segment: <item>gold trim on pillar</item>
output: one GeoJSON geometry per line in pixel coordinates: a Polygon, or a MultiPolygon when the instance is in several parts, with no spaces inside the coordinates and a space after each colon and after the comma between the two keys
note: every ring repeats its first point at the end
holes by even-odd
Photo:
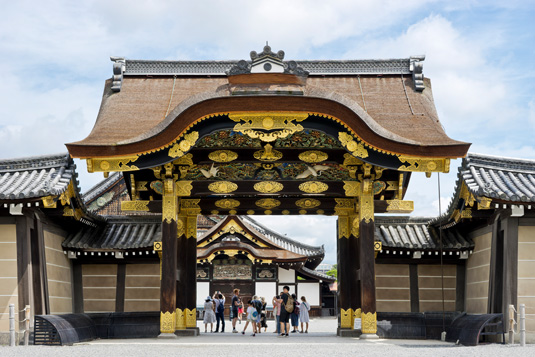
{"type": "Polygon", "coordinates": [[[163,333],[174,333],[175,331],[175,312],[161,312],[160,321],[160,332],[163,333]]]}
{"type": "Polygon", "coordinates": [[[373,187],[372,180],[366,179],[362,182],[361,189],[361,195],[359,198],[359,206],[360,220],[368,223],[374,220],[374,202],[372,189],[373,187]]]}
{"type": "Polygon", "coordinates": [[[374,244],[374,255],[376,259],[378,254],[382,249],[382,242],[378,241],[375,241],[374,244]]]}
{"type": "Polygon", "coordinates": [[[361,308],[359,308],[355,310],[354,311],[353,319],[357,318],[361,318],[361,308]]]}
{"type": "Polygon", "coordinates": [[[176,310],[176,330],[185,330],[186,328],[186,320],[185,315],[182,309],[178,308],[176,310]]]}
{"type": "Polygon", "coordinates": [[[186,328],[193,328],[197,327],[196,318],[196,308],[189,310],[191,309],[186,308],[185,311],[185,318],[186,328]]]}
{"type": "Polygon", "coordinates": [[[363,334],[376,334],[377,332],[377,317],[376,313],[373,313],[370,312],[366,313],[362,313],[361,316],[361,330],[363,334]]]}
{"type": "Polygon", "coordinates": [[[177,212],[177,198],[175,192],[175,181],[170,178],[164,180],[164,194],[162,198],[162,220],[170,224],[172,221],[176,220],[177,212]]]}
{"type": "Polygon", "coordinates": [[[158,253],[160,264],[160,280],[162,280],[162,243],[161,241],[157,241],[153,243],[153,249],[158,253]]]}
{"type": "Polygon", "coordinates": [[[345,309],[340,309],[340,317],[341,315],[340,322],[340,328],[351,329],[354,327],[354,323],[353,310],[351,309],[343,310],[345,309]]]}

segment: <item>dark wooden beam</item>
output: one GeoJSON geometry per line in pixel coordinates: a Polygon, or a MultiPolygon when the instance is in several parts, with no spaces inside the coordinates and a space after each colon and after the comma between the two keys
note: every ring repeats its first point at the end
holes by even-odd
{"type": "Polygon", "coordinates": [[[466,264],[458,264],[456,271],[456,311],[463,312],[465,311],[465,300],[466,278],[466,264]]]}
{"type": "Polygon", "coordinates": [[[126,268],[126,264],[122,263],[117,265],[117,271],[116,294],[116,303],[115,312],[124,312],[125,298],[125,288],[126,268]]]}
{"type": "Polygon", "coordinates": [[[83,281],[82,266],[80,263],[75,261],[73,264],[73,313],[83,313],[84,311],[83,285],[83,281]]]}

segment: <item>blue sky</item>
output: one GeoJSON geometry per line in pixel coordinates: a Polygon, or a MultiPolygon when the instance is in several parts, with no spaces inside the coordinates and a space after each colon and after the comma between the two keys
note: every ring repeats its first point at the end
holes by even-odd
{"type": "MultiPolygon", "coordinates": [[[[90,132],[98,112],[104,81],[113,72],[109,56],[118,55],[133,59],[246,59],[251,50],[260,50],[267,39],[274,50],[284,49],[287,59],[354,59],[407,57],[416,54],[425,54],[424,75],[432,80],[434,98],[443,126],[452,138],[473,143],[471,152],[535,159],[535,3],[531,1],[435,1],[431,0],[323,1],[241,1],[52,1],[22,1],[2,3],[3,17],[0,27],[0,158],[47,154],[65,151],[64,143],[82,139],[90,132]]],[[[326,262],[335,262],[335,220],[331,217],[256,217],[289,236],[310,244],[325,244],[327,251],[326,262]]],[[[415,201],[415,215],[438,215],[438,199],[436,175],[429,179],[422,175],[413,175],[407,198],[415,201]]],[[[458,162],[453,162],[450,174],[441,176],[443,210],[447,207],[455,183],[458,162]]],[[[97,174],[86,174],[84,162],[78,162],[82,188],[86,190],[102,178],[97,174]]]]}

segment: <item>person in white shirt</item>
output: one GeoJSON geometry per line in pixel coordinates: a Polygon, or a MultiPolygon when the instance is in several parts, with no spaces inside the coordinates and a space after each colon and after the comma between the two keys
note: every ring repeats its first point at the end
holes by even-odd
{"type": "Polygon", "coordinates": [[[253,328],[253,332],[252,336],[254,337],[256,334],[257,325],[258,315],[257,309],[255,308],[252,300],[249,300],[248,304],[247,313],[247,320],[243,330],[242,332],[243,336],[250,322],[253,328]]]}
{"type": "Polygon", "coordinates": [[[308,333],[309,321],[309,315],[310,305],[306,300],[305,296],[302,296],[301,299],[302,303],[299,312],[299,319],[301,323],[301,329],[300,333],[308,333]],[[306,329],[307,330],[303,331],[303,327],[306,322],[306,329]]]}

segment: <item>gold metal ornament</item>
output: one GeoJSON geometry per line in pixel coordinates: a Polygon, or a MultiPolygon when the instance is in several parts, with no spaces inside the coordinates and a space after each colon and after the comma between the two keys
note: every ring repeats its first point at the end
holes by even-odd
{"type": "Polygon", "coordinates": [[[308,214],[307,213],[307,211],[303,209],[301,210],[299,210],[299,214],[304,215],[308,214]]]}
{"type": "Polygon", "coordinates": [[[353,316],[354,320],[356,318],[361,318],[361,308],[356,308],[358,309],[354,310],[354,314],[353,316]]]}
{"type": "Polygon", "coordinates": [[[340,328],[349,329],[353,329],[354,323],[353,310],[351,309],[341,309],[340,312],[340,317],[341,315],[340,322],[340,328]]]}
{"type": "Polygon", "coordinates": [[[376,313],[373,313],[369,312],[367,313],[361,313],[361,330],[363,334],[376,334],[377,332],[377,317],[376,313]]]}
{"type": "Polygon", "coordinates": [[[280,159],[284,156],[283,155],[280,151],[274,150],[272,145],[270,144],[266,144],[263,150],[255,151],[253,154],[254,158],[261,161],[270,161],[268,162],[275,161],[280,159]]]}
{"type": "Polygon", "coordinates": [[[236,152],[228,150],[217,150],[213,152],[212,152],[208,155],[209,159],[216,162],[223,163],[230,162],[235,160],[238,158],[238,154],[236,152]]]}
{"type": "Polygon", "coordinates": [[[177,308],[176,311],[176,330],[185,330],[186,328],[186,319],[185,312],[181,309],[177,308]]]}
{"type": "Polygon", "coordinates": [[[254,139],[258,137],[261,141],[268,142],[272,142],[279,138],[285,138],[294,133],[302,131],[304,129],[302,125],[293,123],[303,121],[308,117],[308,113],[296,112],[236,112],[228,115],[231,120],[238,123],[234,126],[233,131],[242,133],[254,139]]]}
{"type": "Polygon", "coordinates": [[[295,202],[296,206],[301,207],[299,208],[310,209],[315,208],[319,206],[320,206],[321,202],[319,200],[308,198],[303,198],[305,199],[301,199],[295,202]]]}
{"type": "Polygon", "coordinates": [[[191,309],[186,308],[185,311],[186,328],[193,328],[197,326],[196,315],[196,308],[191,309]]]}
{"type": "Polygon", "coordinates": [[[284,215],[289,215],[290,213],[290,211],[288,210],[283,210],[282,213],[284,215]]]}
{"type": "Polygon", "coordinates": [[[240,202],[234,199],[223,199],[215,202],[215,205],[220,208],[225,209],[232,209],[237,208],[240,204],[240,202]]]}
{"type": "Polygon", "coordinates": [[[329,189],[328,185],[322,182],[318,181],[308,181],[310,182],[305,182],[299,185],[299,189],[304,192],[306,193],[315,194],[319,194],[329,189]]]}
{"type": "Polygon", "coordinates": [[[247,214],[250,215],[254,215],[255,211],[253,210],[247,210],[247,214]]]}
{"type": "Polygon", "coordinates": [[[256,201],[255,204],[259,207],[266,209],[272,209],[279,206],[281,203],[280,201],[275,199],[269,198],[264,198],[266,199],[261,199],[256,201]]]}
{"type": "Polygon", "coordinates": [[[351,197],[356,197],[360,195],[360,182],[356,181],[344,181],[344,189],[346,196],[351,197]]]}
{"type": "Polygon", "coordinates": [[[231,215],[236,215],[237,213],[237,211],[235,210],[230,210],[229,213],[231,215]]]}
{"type": "Polygon", "coordinates": [[[254,184],[253,188],[257,191],[263,193],[276,193],[282,190],[284,187],[281,183],[273,181],[264,181],[254,184]]]}
{"type": "Polygon", "coordinates": [[[136,201],[122,201],[121,204],[121,211],[149,211],[148,205],[150,201],[134,200],[136,201]]]}
{"type": "Polygon", "coordinates": [[[123,171],[131,171],[140,170],[137,166],[130,164],[136,161],[140,156],[127,156],[125,157],[99,158],[95,158],[87,159],[87,168],[88,172],[100,172],[123,171]]]}
{"type": "Polygon", "coordinates": [[[311,151],[306,151],[299,154],[299,156],[298,156],[300,160],[309,163],[318,163],[327,160],[328,156],[328,154],[324,152],[315,150],[309,150],[311,151]]]}
{"type": "Polygon", "coordinates": [[[325,212],[323,211],[325,210],[319,209],[315,212],[319,215],[324,215],[325,212]]]}
{"type": "Polygon", "coordinates": [[[192,183],[194,181],[185,181],[179,180],[181,181],[176,181],[176,195],[179,196],[190,196],[193,188],[192,183]]]}
{"type": "Polygon", "coordinates": [[[424,158],[412,157],[400,155],[398,158],[400,162],[405,164],[398,167],[398,171],[423,172],[439,172],[448,173],[450,166],[450,159],[446,158],[424,158]]]}
{"type": "Polygon", "coordinates": [[[176,316],[175,312],[161,312],[160,319],[160,332],[163,333],[174,333],[176,324],[175,320],[176,316]]]}
{"type": "Polygon", "coordinates": [[[42,200],[44,208],[56,208],[57,206],[57,202],[55,201],[54,200],[56,196],[44,196],[46,197],[42,197],[42,200]]]}
{"type": "Polygon", "coordinates": [[[199,133],[195,131],[191,132],[191,133],[184,135],[184,137],[180,142],[176,143],[169,149],[168,156],[174,158],[179,158],[183,156],[190,150],[192,146],[194,146],[199,137],[199,133]]]}
{"type": "Polygon", "coordinates": [[[272,211],[270,210],[265,210],[264,213],[266,215],[271,215],[272,213],[272,211]]]}
{"type": "Polygon", "coordinates": [[[412,201],[398,200],[387,200],[387,206],[386,211],[390,213],[412,213],[414,209],[414,202],[412,201]]]}
{"type": "Polygon", "coordinates": [[[238,189],[238,185],[232,182],[228,181],[217,181],[219,182],[214,182],[209,185],[208,188],[211,191],[215,193],[221,194],[225,194],[233,192],[237,190],[238,189]]]}
{"type": "Polygon", "coordinates": [[[217,210],[213,210],[212,209],[211,214],[216,215],[220,214],[219,213],[219,211],[217,210]]]}
{"type": "Polygon", "coordinates": [[[492,200],[491,198],[483,197],[479,197],[478,208],[479,209],[483,210],[490,209],[492,200]]]}
{"type": "Polygon", "coordinates": [[[366,158],[369,156],[368,152],[362,143],[358,143],[358,142],[354,140],[353,136],[344,132],[339,132],[339,140],[344,147],[349,151],[350,151],[353,156],[360,158],[366,158]]]}

